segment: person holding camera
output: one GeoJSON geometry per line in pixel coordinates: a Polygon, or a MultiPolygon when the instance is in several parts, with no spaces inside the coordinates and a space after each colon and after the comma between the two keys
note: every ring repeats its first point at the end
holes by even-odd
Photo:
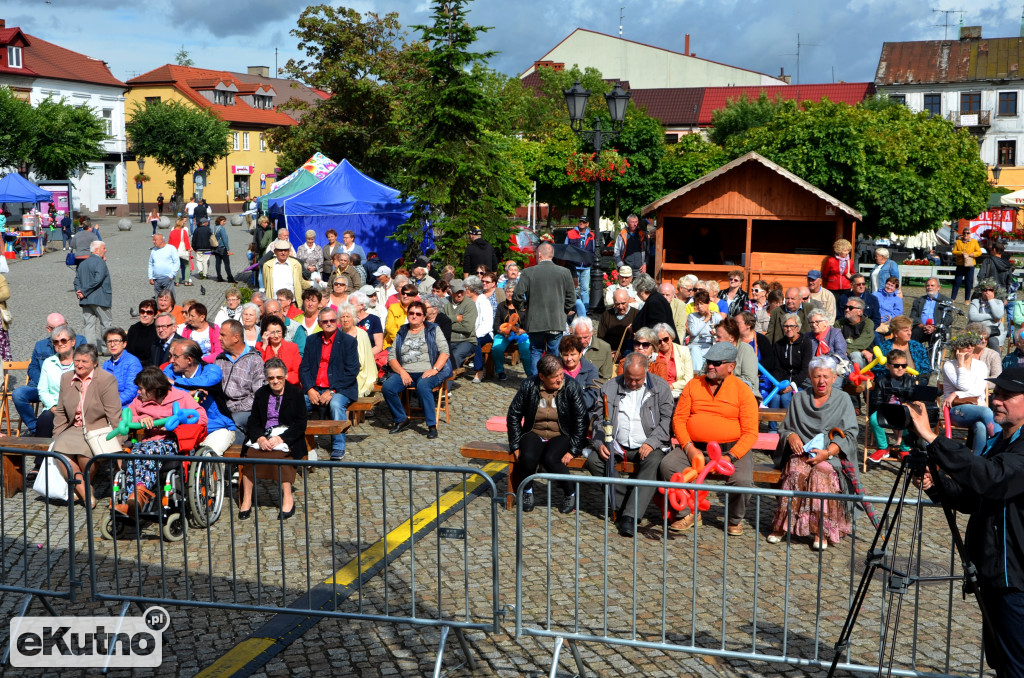
{"type": "Polygon", "coordinates": [[[992,405],[995,422],[1002,426],[1002,433],[987,440],[980,456],[958,441],[934,433],[924,405],[918,402],[908,404],[913,430],[927,446],[928,455],[938,468],[937,478],[929,471],[916,483],[934,500],[970,516],[966,530],[966,545],[968,556],[977,569],[981,600],[987,612],[989,625],[985,629],[985,650],[988,662],[999,677],[1024,675],[1024,636],[1019,630],[1024,622],[1024,564],[1020,561],[1024,550],[1024,439],[1020,435],[1024,417],[1024,368],[1014,367],[1003,371],[999,377],[989,380],[994,386],[992,405]]]}
{"type": "Polygon", "coordinates": [[[987,438],[998,432],[998,425],[994,423],[992,410],[987,407],[989,369],[983,361],[974,358],[974,348],[979,342],[978,335],[969,332],[956,338],[951,342],[954,353],[954,357],[944,362],[942,370],[943,407],[950,409],[950,421],[954,425],[967,428],[973,432],[973,445],[974,453],[979,455],[983,452],[987,438]]]}
{"type": "Polygon", "coordinates": [[[999,287],[994,279],[990,278],[981,280],[978,284],[979,293],[978,297],[971,300],[968,311],[968,322],[972,323],[976,322],[983,323],[988,329],[987,346],[996,351],[1001,350],[1003,322],[1006,314],[1003,300],[996,298],[999,287]]]}

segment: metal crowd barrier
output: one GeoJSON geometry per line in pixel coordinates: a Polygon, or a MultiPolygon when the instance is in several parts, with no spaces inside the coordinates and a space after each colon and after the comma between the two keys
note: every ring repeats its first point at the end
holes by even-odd
{"type": "MultiPolygon", "coordinates": [[[[577,511],[568,517],[552,510],[562,497],[552,485],[566,476],[539,473],[531,479],[548,481],[548,496],[527,519],[520,508],[524,482],[517,493],[515,634],[551,638],[555,640],[550,675],[555,677],[564,643],[568,643],[581,678],[588,673],[579,644],[594,643],[636,649],[651,662],[650,651],[678,652],[723,657],[732,663],[761,662],[827,669],[865,566],[865,555],[876,532],[863,512],[855,511],[852,533],[825,551],[812,551],[808,542],[792,536],[773,546],[765,541],[777,503],[809,498],[859,502],[865,498],[767,489],[666,483],[575,475],[577,511]],[[666,522],[641,524],[634,539],[620,537],[610,516],[605,489],[617,485],[709,490],[710,509],[702,514],[703,523],[681,534],[668,531],[666,522]],[[742,536],[727,535],[725,528],[728,502],[742,494],[748,497],[742,536]]],[[[870,584],[851,641],[838,666],[840,670],[879,674],[881,653],[894,655],[892,676],[983,675],[981,619],[975,599],[961,600],[959,582],[916,582],[893,612],[900,616],[899,636],[886,635],[887,574],[879,570],[870,584]],[[892,646],[882,647],[885,636],[892,646]]],[[[914,575],[963,574],[944,518],[938,506],[922,500],[922,528],[915,553],[899,554],[900,543],[890,550],[897,563],[914,563],[914,575]]],[[[917,502],[907,497],[902,525],[909,525],[917,502]]],[[[889,497],[867,497],[879,515],[889,497]]]]}
{"type": "MultiPolygon", "coordinates": [[[[119,518],[105,498],[88,516],[88,548],[92,599],[122,603],[122,617],[132,605],[184,606],[322,618],[334,618],[441,628],[434,675],[440,672],[448,634],[454,632],[471,667],[476,665],[463,635],[466,630],[498,631],[500,611],[497,536],[497,492],[492,478],[477,469],[418,465],[176,456],[162,456],[164,492],[170,509],[156,510],[148,517],[119,518]],[[241,521],[229,478],[244,464],[271,478],[255,481],[251,517],[241,521]],[[294,517],[278,520],[280,474],[285,466],[297,467],[294,517]],[[179,485],[186,494],[180,513],[174,509],[179,485]],[[488,501],[470,501],[480,494],[488,501]]],[[[114,454],[90,459],[86,468],[108,467],[155,459],[149,455],[114,454]]]]}
{"type": "MultiPolygon", "coordinates": [[[[75,534],[76,504],[44,501],[28,487],[27,490],[8,498],[0,491],[0,590],[3,594],[0,604],[0,619],[26,615],[33,600],[38,600],[50,615],[57,616],[50,600],[59,599],[75,602],[77,588],[82,585],[76,563],[75,534]]],[[[1,453],[21,469],[27,470],[33,467],[35,457],[50,458],[63,469],[66,477],[73,477],[67,460],[58,454],[0,448],[1,453]]],[[[8,478],[6,465],[0,463],[0,487],[7,487],[12,478],[8,478]]],[[[6,664],[10,651],[8,642],[0,659],[0,665],[6,664]]],[[[43,473],[43,485],[49,487],[48,475],[43,473]]],[[[0,633],[6,637],[8,629],[6,623],[0,633]]]]}

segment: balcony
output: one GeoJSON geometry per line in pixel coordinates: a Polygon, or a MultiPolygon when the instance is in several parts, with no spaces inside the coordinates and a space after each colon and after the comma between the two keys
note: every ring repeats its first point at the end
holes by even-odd
{"type": "Polygon", "coordinates": [[[969,113],[955,111],[948,113],[948,119],[953,122],[956,127],[978,128],[982,127],[986,128],[990,126],[991,111],[987,110],[982,110],[969,113]]]}

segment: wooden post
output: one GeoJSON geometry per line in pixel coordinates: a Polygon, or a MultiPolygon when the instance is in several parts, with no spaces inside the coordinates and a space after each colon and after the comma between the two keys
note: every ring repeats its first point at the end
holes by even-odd
{"type": "Polygon", "coordinates": [[[746,223],[745,252],[744,261],[744,273],[746,291],[749,295],[751,287],[751,257],[752,235],[752,218],[747,216],[746,223]]]}
{"type": "Polygon", "coordinates": [[[656,237],[654,271],[654,279],[661,282],[662,268],[665,256],[664,251],[664,235],[663,231],[664,227],[661,211],[657,210],[655,213],[656,224],[655,239],[656,237]]]}

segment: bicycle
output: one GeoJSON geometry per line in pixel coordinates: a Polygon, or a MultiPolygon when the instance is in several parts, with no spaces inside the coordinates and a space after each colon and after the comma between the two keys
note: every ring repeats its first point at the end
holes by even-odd
{"type": "MultiPolygon", "coordinates": [[[[935,331],[931,336],[931,340],[928,347],[929,359],[933,373],[939,374],[943,364],[947,357],[946,352],[946,346],[951,338],[952,322],[938,325],[935,331]]],[[[966,315],[965,312],[955,307],[952,302],[939,302],[936,308],[941,308],[945,312],[962,316],[966,315]]]]}

